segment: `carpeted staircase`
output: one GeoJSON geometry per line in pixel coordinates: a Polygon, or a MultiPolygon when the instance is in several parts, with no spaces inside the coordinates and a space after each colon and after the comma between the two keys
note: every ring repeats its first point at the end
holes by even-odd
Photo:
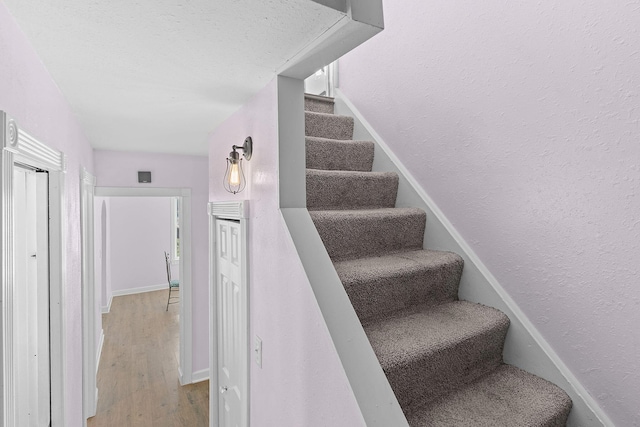
{"type": "Polygon", "coordinates": [[[509,318],[497,309],[457,299],[458,287],[463,267],[463,259],[455,253],[422,249],[427,214],[421,209],[395,207],[399,177],[395,173],[372,172],[374,145],[371,141],[353,141],[353,117],[333,115],[333,98],[305,96],[307,206],[321,238],[394,392],[411,426],[538,427],[565,426],[572,402],[565,392],[549,382],[503,362],[502,354],[509,318]]]}

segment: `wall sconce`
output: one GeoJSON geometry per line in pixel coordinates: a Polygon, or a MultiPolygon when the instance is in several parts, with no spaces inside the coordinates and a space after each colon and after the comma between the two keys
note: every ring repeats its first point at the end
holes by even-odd
{"type": "Polygon", "coordinates": [[[249,135],[244,141],[244,145],[240,146],[232,145],[232,151],[227,159],[227,166],[223,182],[225,190],[233,194],[241,192],[246,187],[246,182],[243,169],[242,168],[242,160],[236,150],[240,149],[243,150],[243,156],[248,162],[251,158],[252,154],[252,139],[249,135]]]}

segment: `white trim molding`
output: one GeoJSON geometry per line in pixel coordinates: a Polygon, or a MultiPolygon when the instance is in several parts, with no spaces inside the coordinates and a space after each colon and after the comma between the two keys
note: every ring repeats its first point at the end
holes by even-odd
{"type": "Polygon", "coordinates": [[[210,202],[208,205],[208,212],[210,216],[214,216],[223,219],[239,220],[248,218],[249,212],[249,206],[248,201],[244,201],[234,202],[231,201],[227,202],[210,202]]]}
{"type": "Polygon", "coordinates": [[[142,187],[107,187],[97,186],[95,189],[95,196],[100,197],[178,197],[183,196],[183,192],[186,191],[190,193],[190,189],[153,187],[148,188],[142,187]]]}
{"type": "Polygon", "coordinates": [[[93,187],[95,187],[96,183],[96,178],[83,167],[81,169],[81,181],[84,183],[93,187]]]}
{"type": "MultiPolygon", "coordinates": [[[[95,368],[96,366],[96,376],[97,378],[99,367],[99,365],[103,348],[104,344],[105,337],[103,328],[102,330],[101,328],[99,342],[97,349],[97,354],[95,368]]],[[[95,389],[95,401],[98,402],[99,395],[99,391],[97,387],[95,389]]]]}
{"type": "Polygon", "coordinates": [[[108,314],[110,311],[113,300],[113,295],[111,295],[108,302],[107,306],[102,306],[101,309],[102,314],[108,314]]]}
{"type": "MultiPolygon", "coordinates": [[[[103,348],[104,344],[105,337],[104,333],[104,329],[101,329],[100,333],[100,337],[99,341],[97,354],[96,359],[96,376],[97,374],[99,369],[99,365],[103,348]]],[[[97,390],[96,388],[96,392],[97,394],[97,390]]]]}
{"type": "MultiPolygon", "coordinates": [[[[219,416],[218,401],[219,380],[217,375],[218,369],[218,316],[216,284],[216,219],[223,219],[239,221],[243,240],[243,254],[242,277],[246,285],[247,292],[249,292],[248,251],[248,235],[249,201],[232,201],[210,202],[207,208],[209,216],[209,338],[210,345],[209,354],[210,399],[209,404],[209,426],[214,427],[218,425],[219,416]]],[[[250,298],[247,294],[246,303],[247,318],[245,323],[246,327],[245,348],[249,353],[250,343],[249,331],[250,319],[250,298]]],[[[252,358],[247,355],[245,394],[249,397],[249,362],[252,358]]],[[[249,420],[249,399],[246,399],[246,408],[242,408],[247,414],[249,420]]]]}
{"type": "Polygon", "coordinates": [[[170,235],[171,248],[170,249],[171,264],[177,264],[179,261],[179,217],[180,213],[179,204],[179,199],[176,197],[172,197],[170,200],[170,235]]]}
{"type": "Polygon", "coordinates": [[[179,378],[181,386],[192,382],[193,343],[192,290],[192,252],[191,241],[192,237],[191,224],[191,188],[131,187],[104,187],[96,186],[93,194],[98,197],[178,197],[180,201],[180,212],[179,225],[181,232],[181,256],[179,261],[180,279],[180,336],[179,378]]]}
{"type": "Polygon", "coordinates": [[[15,279],[13,246],[14,242],[13,228],[14,220],[13,216],[14,206],[13,171],[14,165],[20,164],[49,172],[49,246],[50,304],[51,422],[54,427],[66,426],[65,409],[66,349],[66,320],[65,304],[66,266],[66,234],[67,219],[65,211],[64,189],[66,165],[66,159],[64,153],[51,148],[36,139],[20,128],[14,119],[5,112],[0,111],[0,142],[2,170],[0,177],[1,204],[0,213],[0,280],[2,305],[0,325],[1,333],[0,361],[2,365],[0,410],[2,425],[7,427],[15,425],[16,414],[15,385],[16,379],[14,375],[16,351],[14,347],[14,297],[15,279]]]}
{"type": "Polygon", "coordinates": [[[10,117],[7,113],[0,111],[0,121],[2,121],[2,148],[8,152],[13,153],[15,162],[27,164],[34,167],[49,171],[66,171],[66,163],[64,155],[60,152],[45,145],[18,127],[16,121],[10,117]]]}
{"type": "MultiPolygon", "coordinates": [[[[169,286],[167,282],[162,284],[152,285],[133,288],[124,289],[112,291],[112,297],[122,296],[150,292],[162,290],[167,290],[168,292],[169,286]]],[[[112,302],[110,300],[109,309],[112,302]]]]}
{"type": "Polygon", "coordinates": [[[192,383],[196,383],[204,381],[209,379],[210,375],[208,367],[207,369],[203,369],[198,371],[193,372],[192,377],[192,383]]]}
{"type": "Polygon", "coordinates": [[[96,414],[97,406],[97,370],[96,355],[98,351],[95,344],[96,340],[96,318],[98,314],[96,310],[95,270],[94,249],[94,191],[96,178],[83,167],[80,171],[81,249],[81,275],[83,351],[83,422],[96,414]]]}

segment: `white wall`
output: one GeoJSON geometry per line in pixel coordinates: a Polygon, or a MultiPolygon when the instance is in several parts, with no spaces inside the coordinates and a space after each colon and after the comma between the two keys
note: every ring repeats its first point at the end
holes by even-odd
{"type": "Polygon", "coordinates": [[[617,426],[640,426],[640,371],[638,363],[640,339],[640,289],[637,285],[640,265],[640,143],[640,91],[640,32],[640,8],[638,2],[565,1],[507,2],[497,0],[453,2],[410,0],[403,2],[385,2],[385,31],[339,60],[341,90],[364,115],[472,247],[486,265],[617,426]]]}
{"type": "MultiPolygon", "coordinates": [[[[124,291],[134,293],[136,289],[160,285],[168,286],[164,258],[164,251],[170,252],[171,242],[171,199],[167,197],[112,197],[110,201],[110,219],[109,223],[110,253],[111,260],[110,271],[112,291],[117,294],[124,291]]],[[[177,279],[177,273],[173,278],[177,279]]]]}
{"type": "MultiPolygon", "coordinates": [[[[191,264],[192,271],[193,351],[192,370],[196,372],[208,369],[208,227],[207,206],[208,184],[208,160],[206,156],[195,156],[153,153],[103,151],[95,150],[95,167],[98,186],[105,187],[183,188],[191,188],[192,241],[191,264]],[[152,183],[143,184],[137,183],[137,174],[139,170],[152,172],[152,183]]],[[[112,286],[116,287],[111,279],[112,286]]]]}

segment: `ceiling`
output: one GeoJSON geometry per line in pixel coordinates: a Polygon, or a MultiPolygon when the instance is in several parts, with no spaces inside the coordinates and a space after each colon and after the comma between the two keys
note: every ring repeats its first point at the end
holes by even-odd
{"type": "Polygon", "coordinates": [[[336,23],[345,14],[307,0],[3,0],[34,47],[46,67],[70,104],[94,149],[174,153],[204,155],[208,153],[207,135],[255,93],[266,85],[288,60],[336,23]]]}

